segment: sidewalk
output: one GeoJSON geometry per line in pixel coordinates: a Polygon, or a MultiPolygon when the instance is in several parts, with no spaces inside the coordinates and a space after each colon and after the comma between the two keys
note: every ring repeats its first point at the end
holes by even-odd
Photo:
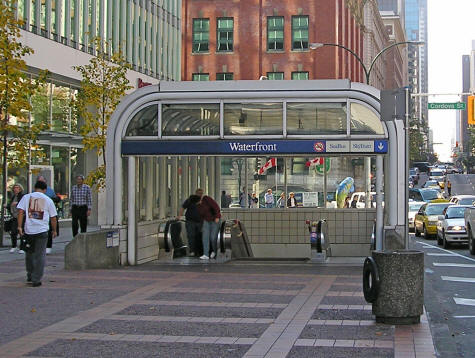
{"type": "Polygon", "coordinates": [[[64,271],[63,258],[58,245],[57,252],[47,257],[47,267],[42,287],[36,288],[28,287],[24,281],[25,274],[22,259],[0,263],[0,318],[0,350],[2,358],[25,357],[231,357],[262,358],[269,357],[337,357],[418,358],[435,357],[429,326],[425,314],[420,325],[398,326],[376,324],[369,305],[364,301],[361,284],[361,266],[315,265],[300,263],[268,264],[233,262],[227,264],[183,266],[163,265],[155,263],[113,270],[64,271]]]}

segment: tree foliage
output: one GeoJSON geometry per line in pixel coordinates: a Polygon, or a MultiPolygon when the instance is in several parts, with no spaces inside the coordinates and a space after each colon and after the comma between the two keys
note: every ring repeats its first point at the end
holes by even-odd
{"type": "Polygon", "coordinates": [[[108,54],[104,51],[109,47],[108,43],[96,37],[93,41],[96,51],[96,56],[92,58],[87,65],[72,67],[81,74],[82,78],[81,85],[75,105],[75,109],[80,117],[84,120],[84,124],[81,128],[81,133],[83,137],[84,151],[91,150],[95,150],[98,157],[102,157],[104,164],[92,172],[87,175],[86,182],[91,185],[95,185],[98,190],[103,189],[105,185],[105,175],[106,159],[105,155],[106,135],[109,122],[113,113],[120,101],[127,91],[132,88],[126,76],[127,72],[131,67],[126,61],[120,51],[111,55],[108,54]]]}

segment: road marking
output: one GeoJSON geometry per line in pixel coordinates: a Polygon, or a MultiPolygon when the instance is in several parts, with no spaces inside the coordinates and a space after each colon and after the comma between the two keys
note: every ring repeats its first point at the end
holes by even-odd
{"type": "Polygon", "coordinates": [[[436,248],[442,251],[453,254],[453,255],[458,256],[465,259],[475,262],[475,259],[469,257],[453,252],[449,250],[443,249],[439,247],[424,243],[425,242],[415,241],[423,245],[430,246],[430,248],[436,248]]]}
{"type": "Polygon", "coordinates": [[[456,267],[471,268],[475,268],[475,264],[467,264],[449,263],[433,263],[434,266],[445,267],[456,267]]]}
{"type": "Polygon", "coordinates": [[[475,283],[475,278],[458,277],[442,276],[441,275],[442,280],[447,281],[460,282],[464,282],[475,283]]]}
{"type": "Polygon", "coordinates": [[[461,319],[470,318],[475,318],[475,316],[452,316],[455,318],[463,318],[461,319]]]}
{"type": "Polygon", "coordinates": [[[456,304],[463,305],[475,306],[475,299],[457,298],[455,297],[453,298],[456,304]]]}
{"type": "Polygon", "coordinates": [[[451,254],[445,253],[427,253],[428,256],[455,256],[452,252],[451,254]]]}

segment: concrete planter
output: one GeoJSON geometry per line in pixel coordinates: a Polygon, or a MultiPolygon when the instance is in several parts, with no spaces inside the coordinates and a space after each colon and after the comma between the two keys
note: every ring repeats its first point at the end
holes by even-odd
{"type": "Polygon", "coordinates": [[[393,251],[373,251],[372,255],[378,269],[380,280],[380,285],[379,294],[372,306],[372,311],[376,318],[376,322],[380,323],[395,324],[412,324],[420,322],[420,317],[423,313],[424,291],[424,252],[413,250],[395,250],[393,251]]]}

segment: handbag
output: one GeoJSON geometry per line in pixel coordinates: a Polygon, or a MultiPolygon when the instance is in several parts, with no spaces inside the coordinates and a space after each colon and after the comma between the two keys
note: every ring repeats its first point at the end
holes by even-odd
{"type": "Polygon", "coordinates": [[[20,237],[20,250],[22,250],[28,253],[33,253],[35,250],[35,242],[34,238],[28,235],[24,235],[20,237]]]}
{"type": "Polygon", "coordinates": [[[10,218],[10,219],[5,220],[4,223],[4,231],[6,232],[10,232],[12,230],[13,219],[10,218]]]}

